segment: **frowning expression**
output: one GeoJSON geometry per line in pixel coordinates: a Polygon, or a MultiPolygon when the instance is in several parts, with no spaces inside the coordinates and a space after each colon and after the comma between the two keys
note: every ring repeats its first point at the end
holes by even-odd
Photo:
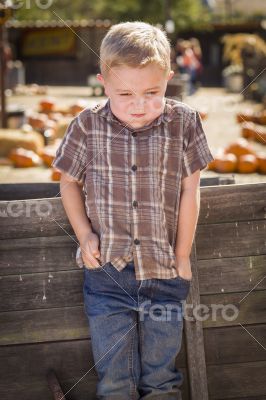
{"type": "Polygon", "coordinates": [[[173,74],[172,70],[168,75],[156,64],[152,63],[140,68],[130,67],[126,65],[112,68],[105,78],[100,74],[97,75],[98,80],[104,85],[105,90],[105,94],[109,97],[111,109],[113,113],[117,118],[131,127],[136,128],[142,127],[150,123],[155,119],[163,112],[165,101],[164,97],[168,80],[172,78],[173,74]]]}

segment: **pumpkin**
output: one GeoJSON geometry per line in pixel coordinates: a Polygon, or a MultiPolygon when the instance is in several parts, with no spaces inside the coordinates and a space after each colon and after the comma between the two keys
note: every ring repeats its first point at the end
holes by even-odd
{"type": "Polygon", "coordinates": [[[55,157],[56,151],[56,147],[54,146],[46,146],[42,151],[40,154],[40,156],[46,166],[51,167],[51,165],[55,157]]]}
{"type": "Polygon", "coordinates": [[[23,148],[18,148],[10,151],[8,157],[13,163],[15,167],[23,168],[28,167],[33,167],[38,166],[41,164],[41,160],[39,156],[34,152],[30,150],[27,150],[23,148]]]}
{"type": "Polygon", "coordinates": [[[70,106],[68,110],[70,114],[72,114],[74,116],[84,110],[88,105],[87,101],[83,99],[78,99],[75,103],[70,106]]]}
{"type": "Polygon", "coordinates": [[[245,155],[241,155],[238,160],[237,169],[239,173],[253,173],[257,171],[259,164],[256,156],[252,154],[243,154],[245,155]]]}
{"type": "Polygon", "coordinates": [[[224,151],[225,151],[226,155],[227,153],[231,153],[233,154],[237,157],[248,154],[256,155],[255,151],[254,150],[249,143],[245,138],[239,138],[234,142],[227,146],[224,151]]]}
{"type": "Polygon", "coordinates": [[[242,124],[241,123],[242,129],[242,136],[247,139],[250,139],[255,140],[263,144],[266,144],[266,129],[260,125],[252,123],[253,122],[246,122],[242,124]]]}
{"type": "Polygon", "coordinates": [[[206,169],[211,171],[215,171],[215,159],[213,160],[209,163],[208,164],[206,169]]]}
{"type": "Polygon", "coordinates": [[[249,122],[256,122],[256,118],[252,109],[248,109],[241,113],[237,113],[236,115],[236,119],[238,123],[249,122]]]}
{"type": "Polygon", "coordinates": [[[225,173],[231,173],[236,171],[237,163],[237,158],[234,154],[230,153],[223,154],[219,153],[221,154],[217,154],[214,161],[214,169],[216,172],[225,173]]]}
{"type": "Polygon", "coordinates": [[[258,112],[257,117],[257,122],[262,125],[266,125],[266,110],[261,110],[263,111],[258,112]]]}
{"type": "Polygon", "coordinates": [[[32,129],[41,130],[45,129],[48,119],[47,115],[39,113],[35,113],[37,114],[32,114],[28,116],[28,124],[32,126],[34,128],[32,129]]]}
{"type": "Polygon", "coordinates": [[[52,181],[60,181],[61,175],[61,171],[60,171],[57,169],[56,168],[52,168],[52,170],[51,177],[52,181]]]}
{"type": "Polygon", "coordinates": [[[53,111],[55,107],[55,103],[53,99],[49,98],[48,98],[39,102],[39,109],[41,113],[48,113],[53,111]]]}
{"type": "Polygon", "coordinates": [[[243,122],[241,125],[241,131],[242,137],[246,138],[247,139],[255,139],[256,134],[255,129],[255,124],[251,122],[243,122]]]}
{"type": "Polygon", "coordinates": [[[258,166],[258,172],[264,174],[266,174],[266,153],[262,152],[260,152],[257,154],[258,166]]]}
{"type": "Polygon", "coordinates": [[[257,131],[256,133],[255,140],[260,143],[265,145],[266,143],[266,131],[261,129],[257,129],[256,131],[257,131]]]}

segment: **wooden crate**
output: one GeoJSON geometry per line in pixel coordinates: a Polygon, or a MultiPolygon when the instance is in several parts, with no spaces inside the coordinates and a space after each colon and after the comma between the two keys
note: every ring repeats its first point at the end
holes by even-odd
{"type": "MultiPolygon", "coordinates": [[[[0,399],[10,400],[18,397],[22,400],[47,400],[52,399],[46,380],[46,373],[51,368],[55,369],[67,400],[95,399],[97,377],[94,369],[90,343],[90,334],[84,310],[82,293],[83,273],[75,264],[76,239],[63,209],[61,198],[37,199],[0,201],[1,220],[0,243],[0,377],[0,399]],[[71,391],[67,393],[84,374],[87,374],[71,391]]],[[[266,206],[266,183],[257,184],[227,185],[201,187],[201,208],[192,257],[194,277],[187,303],[196,307],[198,303],[210,308],[212,304],[221,305],[234,304],[239,311],[238,319],[226,322],[219,314],[217,320],[193,321],[185,320],[185,334],[181,352],[176,362],[184,373],[183,400],[262,399],[266,397],[266,382],[263,378],[266,364],[265,339],[266,327],[266,278],[265,224],[266,206]]]]}

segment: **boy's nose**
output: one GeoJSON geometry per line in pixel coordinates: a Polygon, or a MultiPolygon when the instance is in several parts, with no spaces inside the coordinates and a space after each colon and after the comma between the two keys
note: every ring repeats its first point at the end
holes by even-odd
{"type": "Polygon", "coordinates": [[[143,98],[137,98],[136,100],[135,98],[134,106],[135,104],[136,111],[143,111],[145,104],[145,99],[143,98]]]}

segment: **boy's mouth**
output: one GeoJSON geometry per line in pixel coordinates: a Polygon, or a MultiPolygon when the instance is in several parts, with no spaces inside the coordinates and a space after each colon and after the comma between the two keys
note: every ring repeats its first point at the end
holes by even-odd
{"type": "Polygon", "coordinates": [[[132,117],[137,118],[143,117],[145,114],[132,114],[131,113],[132,117]]]}

